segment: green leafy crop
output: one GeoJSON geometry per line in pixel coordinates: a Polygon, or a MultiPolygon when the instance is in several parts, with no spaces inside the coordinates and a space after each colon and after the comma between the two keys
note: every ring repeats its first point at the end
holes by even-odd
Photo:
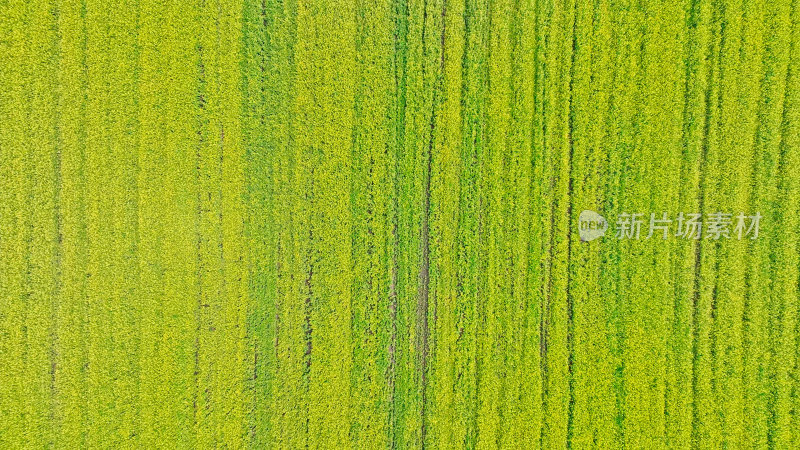
{"type": "Polygon", "coordinates": [[[200,0],[5,0],[0,3],[0,448],[548,448],[800,448],[800,2],[796,0],[200,0]],[[730,237],[693,239],[675,232],[679,212],[706,220],[718,213],[731,215],[730,237]],[[582,210],[608,220],[606,235],[585,243],[578,236],[582,210]],[[737,215],[761,218],[759,235],[734,233],[737,215]],[[641,218],[641,236],[614,233],[618,217],[641,218]],[[648,236],[651,215],[669,217],[666,235],[648,236]]]}

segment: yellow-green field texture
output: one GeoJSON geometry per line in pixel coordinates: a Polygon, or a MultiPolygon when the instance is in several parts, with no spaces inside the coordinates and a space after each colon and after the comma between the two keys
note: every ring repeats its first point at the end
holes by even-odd
{"type": "Polygon", "coordinates": [[[800,0],[0,0],[0,449],[79,448],[504,448],[509,449],[800,448],[800,0]],[[683,213],[761,214],[758,239],[645,239],[616,239],[613,232],[587,243],[577,237],[580,211],[597,210],[612,222],[619,213],[683,213]]]}

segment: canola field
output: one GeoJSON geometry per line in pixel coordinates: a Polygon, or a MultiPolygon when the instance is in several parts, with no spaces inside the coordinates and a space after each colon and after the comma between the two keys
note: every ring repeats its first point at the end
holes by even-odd
{"type": "Polygon", "coordinates": [[[800,0],[1,0],[0,5],[0,449],[79,448],[387,448],[622,449],[685,448],[799,448],[800,439],[800,0]],[[606,218],[605,236],[583,242],[582,210],[606,218]]]}

